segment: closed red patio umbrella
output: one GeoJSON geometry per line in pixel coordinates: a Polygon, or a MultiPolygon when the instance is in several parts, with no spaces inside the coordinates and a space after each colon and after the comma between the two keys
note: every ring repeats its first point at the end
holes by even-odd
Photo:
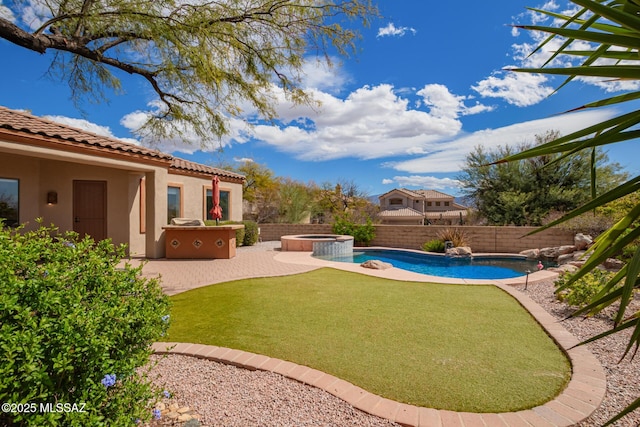
{"type": "Polygon", "coordinates": [[[216,226],[222,217],[222,208],[220,205],[220,197],[219,180],[218,176],[214,176],[212,183],[212,199],[213,205],[210,211],[212,218],[216,220],[216,226]]]}

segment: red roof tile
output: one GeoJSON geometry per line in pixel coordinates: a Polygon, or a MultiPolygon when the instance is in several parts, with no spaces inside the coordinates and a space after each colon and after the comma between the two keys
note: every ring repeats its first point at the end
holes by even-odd
{"type": "Polygon", "coordinates": [[[79,146],[91,146],[125,153],[136,154],[161,159],[172,159],[171,155],[159,151],[128,143],[112,138],[102,136],[83,130],[64,125],[29,114],[25,112],[11,110],[0,106],[0,128],[9,129],[16,131],[33,135],[38,135],[71,142],[79,146]]]}
{"type": "Polygon", "coordinates": [[[246,178],[243,175],[217,168],[193,162],[186,160],[180,158],[174,157],[171,164],[171,168],[178,169],[186,171],[206,174],[211,175],[216,175],[229,178],[242,180],[246,178]]]}
{"type": "Polygon", "coordinates": [[[187,172],[209,175],[216,175],[233,179],[243,180],[244,176],[228,171],[204,165],[178,158],[166,153],[122,141],[114,138],[110,138],[34,116],[26,112],[13,110],[0,106],[0,129],[6,129],[33,136],[36,141],[38,136],[66,142],[74,146],[82,148],[92,148],[112,153],[133,156],[141,156],[170,163],[170,169],[187,172]]]}

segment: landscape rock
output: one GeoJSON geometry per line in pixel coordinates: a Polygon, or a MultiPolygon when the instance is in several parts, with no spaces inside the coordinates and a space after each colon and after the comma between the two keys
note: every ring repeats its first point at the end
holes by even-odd
{"type": "Polygon", "coordinates": [[[608,258],[603,264],[604,267],[609,270],[619,270],[624,266],[624,262],[617,259],[612,258],[608,258]]]}
{"type": "Polygon", "coordinates": [[[559,248],[557,247],[548,247],[540,249],[540,258],[546,259],[549,260],[555,260],[560,254],[559,248]]]}
{"type": "Polygon", "coordinates": [[[448,256],[465,257],[469,257],[472,255],[472,251],[470,247],[455,247],[446,250],[446,255],[448,256]]]}
{"type": "Polygon", "coordinates": [[[579,261],[586,261],[588,258],[588,256],[585,256],[586,251],[582,250],[579,250],[575,252],[574,251],[573,256],[574,260],[579,261]]]}
{"type": "Polygon", "coordinates": [[[590,246],[593,242],[593,240],[591,236],[580,233],[577,233],[574,238],[574,243],[578,250],[583,250],[590,246]]]}
{"type": "Polygon", "coordinates": [[[576,251],[577,249],[578,248],[574,245],[563,245],[558,248],[558,251],[559,255],[563,255],[570,254],[576,251]]]}
{"type": "Polygon", "coordinates": [[[528,259],[538,259],[540,255],[540,250],[536,248],[534,249],[530,249],[522,251],[518,254],[525,256],[528,259]]]}
{"type": "Polygon", "coordinates": [[[383,270],[388,269],[393,267],[392,264],[388,263],[378,260],[368,260],[359,265],[365,268],[375,269],[379,270],[383,270]]]}
{"type": "Polygon", "coordinates": [[[574,261],[574,257],[572,253],[566,253],[568,254],[563,254],[557,257],[557,263],[561,265],[563,264],[566,264],[574,261]]]}

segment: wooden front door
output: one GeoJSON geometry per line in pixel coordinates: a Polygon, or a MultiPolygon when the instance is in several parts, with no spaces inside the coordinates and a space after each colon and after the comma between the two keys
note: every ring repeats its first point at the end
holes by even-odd
{"type": "Polygon", "coordinates": [[[106,181],[87,181],[73,180],[73,230],[77,232],[82,237],[89,235],[96,241],[102,240],[107,238],[107,203],[106,190],[107,185],[106,181]]]}

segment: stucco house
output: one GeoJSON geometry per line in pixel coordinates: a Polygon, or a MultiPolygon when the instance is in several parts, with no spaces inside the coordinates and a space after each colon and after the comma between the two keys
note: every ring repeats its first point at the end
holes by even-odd
{"type": "Polygon", "coordinates": [[[224,220],[242,220],[242,175],[177,158],[169,154],[91,133],[43,119],[24,112],[0,107],[0,217],[4,217],[9,225],[27,223],[28,228],[35,228],[35,218],[43,218],[45,224],[53,223],[62,230],[74,230],[82,235],[88,234],[97,239],[111,238],[115,244],[127,243],[130,254],[156,258],[165,257],[164,227],[175,217],[210,219],[212,177],[219,176],[224,220]]]}
{"type": "Polygon", "coordinates": [[[392,190],[379,196],[380,208],[379,218],[383,224],[408,225],[420,225],[432,223],[447,224],[458,223],[467,216],[467,207],[456,203],[454,196],[434,190],[410,190],[402,188],[392,190]]]}

